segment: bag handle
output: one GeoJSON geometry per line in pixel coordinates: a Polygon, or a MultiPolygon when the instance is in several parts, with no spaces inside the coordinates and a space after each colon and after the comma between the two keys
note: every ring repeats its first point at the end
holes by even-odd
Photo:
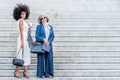
{"type": "Polygon", "coordinates": [[[24,54],[24,50],[25,49],[20,48],[18,52],[17,57],[19,54],[21,49],[22,49],[22,60],[24,56],[23,52],[24,54]]]}

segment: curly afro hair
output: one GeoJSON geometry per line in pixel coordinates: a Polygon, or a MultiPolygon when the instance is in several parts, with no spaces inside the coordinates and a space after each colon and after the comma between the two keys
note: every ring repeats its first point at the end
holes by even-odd
{"type": "Polygon", "coordinates": [[[30,14],[30,12],[29,7],[25,4],[16,4],[18,5],[14,8],[13,13],[13,17],[16,21],[20,19],[21,17],[21,12],[26,12],[26,18],[24,19],[28,19],[30,14]]]}

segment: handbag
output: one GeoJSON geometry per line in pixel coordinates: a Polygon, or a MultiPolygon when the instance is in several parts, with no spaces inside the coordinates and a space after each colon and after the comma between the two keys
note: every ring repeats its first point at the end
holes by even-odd
{"type": "MultiPolygon", "coordinates": [[[[13,65],[15,65],[21,67],[24,65],[23,55],[23,51],[24,51],[22,48],[22,59],[18,59],[16,56],[16,58],[13,59],[13,65]]],[[[19,54],[20,52],[20,49],[19,49],[17,57],[19,54]]]]}
{"type": "Polygon", "coordinates": [[[36,41],[33,42],[33,40],[31,36],[31,30],[29,28],[28,33],[28,41],[31,53],[36,53],[34,54],[38,53],[42,54],[46,52],[43,50],[42,49],[43,43],[40,43],[36,41]]]}
{"type": "Polygon", "coordinates": [[[44,54],[45,52],[43,49],[42,51],[43,43],[40,43],[36,41],[32,43],[31,48],[31,53],[37,53],[44,54]]]}

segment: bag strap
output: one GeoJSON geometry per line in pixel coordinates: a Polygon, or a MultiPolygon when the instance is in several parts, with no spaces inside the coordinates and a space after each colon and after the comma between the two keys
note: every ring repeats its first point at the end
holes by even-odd
{"type": "Polygon", "coordinates": [[[24,56],[23,52],[24,54],[24,50],[25,49],[20,48],[18,52],[17,57],[19,54],[21,49],[22,49],[22,60],[24,56]]]}
{"type": "Polygon", "coordinates": [[[29,29],[28,32],[28,40],[27,38],[29,46],[30,47],[31,47],[33,42],[33,40],[31,34],[31,29],[29,29]]]}

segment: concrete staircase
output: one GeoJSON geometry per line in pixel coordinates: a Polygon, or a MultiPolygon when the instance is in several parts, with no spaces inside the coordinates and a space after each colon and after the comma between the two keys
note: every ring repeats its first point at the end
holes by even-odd
{"type": "MultiPolygon", "coordinates": [[[[0,6],[0,60],[0,80],[20,80],[18,79],[13,77],[15,66],[12,65],[12,61],[13,59],[16,55],[16,39],[17,37],[16,22],[12,17],[12,10],[16,4],[17,3],[25,3],[29,5],[31,9],[31,13],[30,18],[27,22],[32,22],[34,26],[32,30],[32,35],[34,39],[35,32],[35,28],[37,24],[37,19],[39,15],[43,12],[47,14],[48,15],[50,19],[50,23],[53,25],[55,33],[55,39],[53,44],[54,46],[54,64],[55,78],[51,79],[43,79],[46,80],[120,80],[120,13],[119,9],[120,5],[118,5],[119,1],[117,0],[114,1],[110,0],[90,0],[92,1],[84,0],[79,0],[73,1],[75,0],[70,0],[66,3],[66,1],[62,0],[58,1],[54,0],[49,1],[45,0],[41,1],[37,0],[31,1],[33,0],[27,1],[23,0],[19,1],[15,0],[16,1],[10,0],[1,1],[0,6]],[[68,2],[69,5],[67,7],[68,2]],[[39,6],[38,4],[39,1],[39,6]],[[48,7],[45,6],[47,5],[48,7]]],[[[21,78],[23,79],[21,80],[38,80],[40,79],[36,77],[36,71],[37,67],[36,65],[37,61],[36,59],[36,55],[32,54],[31,55],[31,64],[29,67],[30,79],[21,78]]],[[[22,73],[22,67],[21,69],[21,75],[22,73]]]]}

